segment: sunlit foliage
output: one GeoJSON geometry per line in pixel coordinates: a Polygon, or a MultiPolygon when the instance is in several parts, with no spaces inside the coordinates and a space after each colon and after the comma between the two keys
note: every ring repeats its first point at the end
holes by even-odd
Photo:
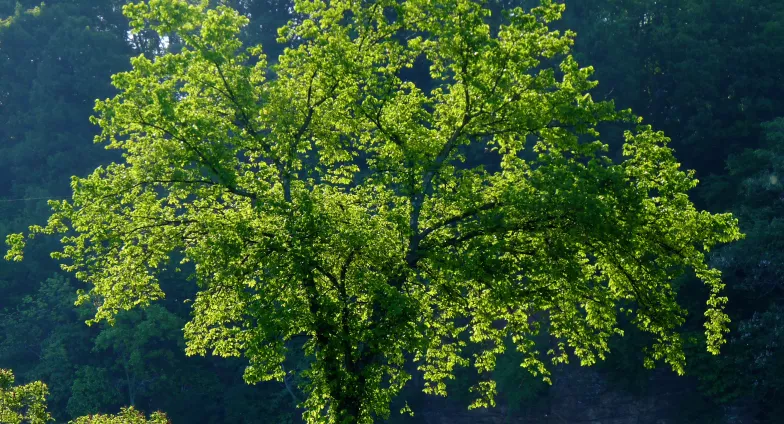
{"type": "Polygon", "coordinates": [[[51,417],[46,410],[46,397],[48,392],[46,386],[40,382],[34,382],[26,385],[14,386],[14,375],[10,370],[0,369],[0,423],[7,424],[19,424],[23,423],[34,424],[44,424],[51,420],[51,417]]]}

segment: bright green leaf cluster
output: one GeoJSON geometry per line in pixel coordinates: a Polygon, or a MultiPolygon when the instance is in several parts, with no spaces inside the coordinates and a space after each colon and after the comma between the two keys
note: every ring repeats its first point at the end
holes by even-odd
{"type": "Polygon", "coordinates": [[[71,424],[170,424],[170,422],[164,414],[159,412],[154,413],[147,419],[144,414],[131,407],[121,409],[120,413],[116,415],[97,414],[88,416],[80,417],[75,420],[71,421],[71,424]]]}
{"type": "Polygon", "coordinates": [[[47,386],[40,382],[35,382],[20,386],[13,386],[14,382],[14,376],[10,370],[0,369],[0,423],[7,424],[20,424],[24,423],[33,424],[44,424],[52,420],[51,416],[46,410],[46,398],[48,391],[47,386]]]}
{"type": "Polygon", "coordinates": [[[6,18],[0,19],[0,29],[11,26],[14,22],[14,20],[19,18],[23,15],[27,15],[36,16],[40,15],[42,9],[45,5],[44,3],[29,9],[24,9],[21,3],[17,2],[16,5],[14,15],[10,16],[6,18]]]}
{"type": "MultiPolygon", "coordinates": [[[[46,385],[39,381],[20,386],[13,386],[14,376],[10,370],[0,369],[0,424],[45,424],[53,420],[51,416],[46,410],[46,398],[48,394],[48,389],[46,385]]],[[[165,414],[159,412],[153,413],[148,420],[144,414],[131,407],[121,409],[120,413],[116,415],[98,414],[80,417],[70,422],[70,424],[166,424],[170,423],[165,414]]]]}

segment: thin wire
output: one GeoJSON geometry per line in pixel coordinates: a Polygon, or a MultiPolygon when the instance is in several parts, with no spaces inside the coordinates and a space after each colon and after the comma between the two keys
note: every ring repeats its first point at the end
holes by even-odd
{"type": "Polygon", "coordinates": [[[0,203],[7,203],[21,201],[42,200],[64,200],[67,198],[63,197],[56,198],[44,197],[30,197],[32,198],[28,198],[6,199],[0,199],[0,203]]]}

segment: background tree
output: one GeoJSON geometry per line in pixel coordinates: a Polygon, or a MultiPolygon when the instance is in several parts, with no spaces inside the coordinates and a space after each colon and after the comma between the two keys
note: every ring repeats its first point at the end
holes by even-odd
{"type": "Polygon", "coordinates": [[[3,359],[3,365],[12,364],[20,368],[15,371],[25,376],[28,381],[46,381],[49,391],[48,405],[58,411],[68,402],[71,395],[71,383],[80,357],[88,356],[90,343],[91,332],[83,323],[90,311],[74,309],[73,304],[76,299],[75,292],[76,288],[60,275],[45,281],[40,285],[38,291],[27,296],[13,309],[0,312],[0,332],[4,335],[0,339],[0,355],[3,359]]]}
{"type": "MultiPolygon", "coordinates": [[[[26,227],[31,220],[45,219],[48,214],[46,198],[59,198],[69,194],[68,177],[74,174],[85,175],[99,164],[120,157],[88,142],[97,131],[88,121],[96,99],[114,95],[109,76],[127,67],[131,55],[144,53],[150,57],[160,53],[160,41],[151,30],[129,39],[127,19],[120,14],[124,1],[71,0],[40,5],[37,1],[0,1],[0,138],[0,237],[26,227]]],[[[122,361],[113,349],[91,351],[104,326],[84,326],[90,305],[74,308],[76,284],[54,274],[58,268],[48,255],[57,245],[44,242],[29,250],[25,263],[0,263],[0,367],[14,369],[19,382],[45,381],[49,388],[49,410],[58,422],[100,412],[116,412],[128,402],[118,383],[124,379],[122,361]]],[[[167,383],[147,386],[138,400],[138,409],[165,410],[175,422],[265,422],[266,418],[280,423],[289,420],[294,408],[283,383],[246,386],[241,380],[242,361],[186,360],[180,347],[183,337],[179,328],[164,337],[171,343],[159,345],[155,337],[138,352],[144,358],[167,352],[177,355],[168,367],[156,366],[156,381],[167,383]]],[[[187,281],[164,277],[170,299],[158,304],[183,321],[190,312],[182,302],[194,293],[187,281]]],[[[119,316],[120,330],[135,335],[130,320],[119,316]]]]}
{"type": "MultiPolygon", "coordinates": [[[[8,370],[0,370],[0,423],[7,424],[45,424],[52,421],[52,417],[46,412],[46,397],[48,392],[45,384],[37,382],[19,386],[14,386],[14,377],[12,372],[8,370]]],[[[122,408],[120,413],[116,415],[108,415],[100,414],[81,417],[69,423],[73,424],[166,424],[170,423],[164,414],[157,412],[151,415],[148,421],[142,413],[131,408],[122,408]]]]}
{"type": "MultiPolygon", "coordinates": [[[[622,107],[630,107],[672,138],[682,160],[701,175],[724,173],[726,158],[745,149],[759,146],[762,134],[761,124],[779,116],[782,108],[784,60],[784,4],[775,0],[752,0],[745,2],[725,0],[600,0],[589,2],[569,2],[563,25],[579,33],[575,48],[578,59],[589,60],[597,69],[597,77],[602,83],[595,95],[613,97],[622,107]]],[[[725,200],[735,199],[728,195],[725,200]]]]}
{"type": "MultiPolygon", "coordinates": [[[[112,22],[112,10],[105,7],[99,15],[94,9],[95,4],[63,2],[55,5],[20,4],[6,25],[0,25],[0,154],[0,195],[4,200],[0,205],[0,231],[7,233],[26,227],[24,220],[45,218],[48,210],[41,199],[66,197],[70,189],[63,176],[75,173],[86,174],[98,164],[115,158],[110,153],[88,143],[78,142],[95,134],[95,129],[85,120],[94,106],[93,99],[112,95],[113,89],[109,82],[110,75],[126,68],[130,50],[122,37],[105,22],[112,22]],[[8,201],[8,199],[34,199],[8,201]]],[[[34,260],[27,266],[12,268],[4,267],[0,272],[0,285],[3,289],[0,307],[7,307],[36,290],[38,284],[57,271],[56,265],[47,259],[44,251],[33,253],[34,260]]],[[[54,247],[43,244],[40,248],[54,247]]]]}
{"type": "MultiPolygon", "coordinates": [[[[76,230],[62,239],[65,247],[55,257],[72,261],[63,267],[92,286],[78,301],[97,305],[96,320],[113,320],[116,313],[163,297],[156,275],[174,252],[193,264],[201,288],[195,299],[193,319],[186,325],[188,352],[247,357],[246,381],[282,379],[287,341],[300,338],[313,360],[305,373],[307,421],[364,422],[389,415],[389,402],[411,376],[404,367],[410,354],[424,375],[426,392],[443,395],[456,366],[473,365],[481,375],[491,372],[509,337],[524,356],[523,365],[546,378],[547,370],[531,339],[544,326],[559,343],[547,353],[557,364],[573,354],[585,365],[605,356],[610,336],[617,333],[617,307],[653,339],[646,364],[661,359],[681,373],[684,359],[678,331],[685,311],[677,305],[672,279],[689,268],[710,287],[706,327],[708,349],[715,354],[727,329],[718,271],[707,267],[703,253],[716,244],[739,238],[733,217],[696,211],[685,193],[696,184],[691,174],[680,171],[663,135],[643,126],[626,133],[623,163],[613,164],[595,128],[599,123],[633,118],[589,96],[591,68],[580,68],[569,53],[574,33],[547,29],[564,8],[547,0],[529,13],[514,8],[499,28],[485,23],[488,11],[473,1],[333,3],[296,3],[296,10],[306,18],[283,29],[282,37],[299,45],[280,56],[273,79],[267,80],[266,60],[258,46],[243,49],[238,35],[249,20],[224,6],[213,9],[176,0],[154,0],[125,7],[135,29],[149,28],[182,41],[181,52],[156,58],[134,57],[131,69],[112,78],[121,94],[96,105],[102,140],[124,151],[125,163],[104,166],[88,177],[73,179],[73,202],[52,202],[55,211],[46,227],[32,227],[33,234],[76,230]],[[423,61],[430,67],[427,92],[406,77],[406,70],[423,61]],[[487,147],[495,167],[462,162],[471,146],[487,147]]],[[[475,387],[478,407],[492,404],[496,383],[484,378],[475,387]]],[[[22,235],[11,235],[8,259],[21,259],[22,235]]]]}
{"type": "Polygon", "coordinates": [[[46,411],[46,403],[47,387],[42,383],[36,382],[20,386],[13,386],[14,382],[14,375],[8,370],[0,369],[0,422],[10,424],[19,424],[23,423],[38,424],[44,424],[51,420],[51,416],[46,411]]]}
{"type": "Polygon", "coordinates": [[[159,412],[154,413],[147,419],[144,414],[137,411],[132,408],[123,408],[119,414],[115,415],[100,414],[89,416],[81,417],[71,422],[73,424],[169,424],[170,422],[165,415],[159,412]]]}
{"type": "Polygon", "coordinates": [[[735,245],[721,248],[714,257],[714,262],[725,271],[734,301],[732,307],[735,323],[726,354],[721,358],[707,358],[696,366],[697,375],[701,377],[703,391],[725,403],[751,398],[761,406],[760,418],[774,421],[783,414],[779,394],[784,384],[780,350],[784,338],[781,329],[783,299],[782,270],[784,266],[781,243],[784,229],[781,216],[784,205],[784,189],[779,179],[784,171],[784,118],[779,118],[761,125],[764,137],[759,148],[745,150],[728,158],[728,174],[711,180],[705,192],[709,203],[725,203],[727,193],[735,193],[733,197],[738,199],[733,208],[748,238],[735,245]]]}

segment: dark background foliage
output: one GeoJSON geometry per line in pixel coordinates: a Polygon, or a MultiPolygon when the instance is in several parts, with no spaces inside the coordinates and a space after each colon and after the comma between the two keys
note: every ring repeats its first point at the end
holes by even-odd
{"type": "MultiPolygon", "coordinates": [[[[691,312],[687,377],[676,377],[666,370],[644,370],[639,352],[647,340],[630,330],[607,361],[587,371],[570,365],[557,369],[552,387],[544,384],[519,367],[519,359],[510,354],[498,363],[499,407],[493,411],[465,412],[471,372],[454,382],[449,399],[427,398],[412,387],[404,395],[416,416],[391,418],[396,422],[656,422],[780,422],[784,415],[784,218],[784,1],[772,0],[572,0],[559,27],[578,32],[575,52],[581,64],[594,66],[600,84],[593,94],[596,99],[613,98],[619,107],[630,108],[670,136],[684,166],[695,169],[703,184],[693,193],[697,204],[714,212],[731,211],[738,215],[747,239],[713,252],[711,260],[725,272],[733,331],[721,357],[709,356],[700,345],[702,306],[706,295],[694,281],[684,277],[680,296],[691,312]]],[[[115,412],[125,404],[147,411],[164,410],[175,423],[298,423],[296,379],[250,386],[242,381],[243,360],[184,357],[181,327],[188,318],[192,282],[164,278],[168,299],[148,309],[122,314],[114,327],[83,325],[90,308],[74,308],[73,301],[80,283],[61,273],[48,256],[53,240],[35,242],[23,263],[0,263],[0,368],[12,368],[20,382],[42,380],[50,386],[50,409],[59,422],[94,412],[115,412]]],[[[148,33],[131,36],[121,10],[124,0],[59,0],[40,6],[34,1],[0,0],[0,237],[44,220],[49,209],[44,199],[68,197],[70,175],[84,175],[98,165],[118,158],[90,142],[97,131],[88,121],[95,99],[111,97],[110,75],[128,68],[131,55],[156,55],[176,46],[176,40],[163,41],[148,33]]],[[[275,29],[292,17],[288,0],[225,0],[252,19],[243,36],[251,43],[261,42],[273,60],[285,47],[275,43],[275,29]]],[[[617,143],[618,128],[605,128],[606,142],[617,143]]],[[[502,6],[531,5],[531,0],[504,0],[502,6]]]]}

